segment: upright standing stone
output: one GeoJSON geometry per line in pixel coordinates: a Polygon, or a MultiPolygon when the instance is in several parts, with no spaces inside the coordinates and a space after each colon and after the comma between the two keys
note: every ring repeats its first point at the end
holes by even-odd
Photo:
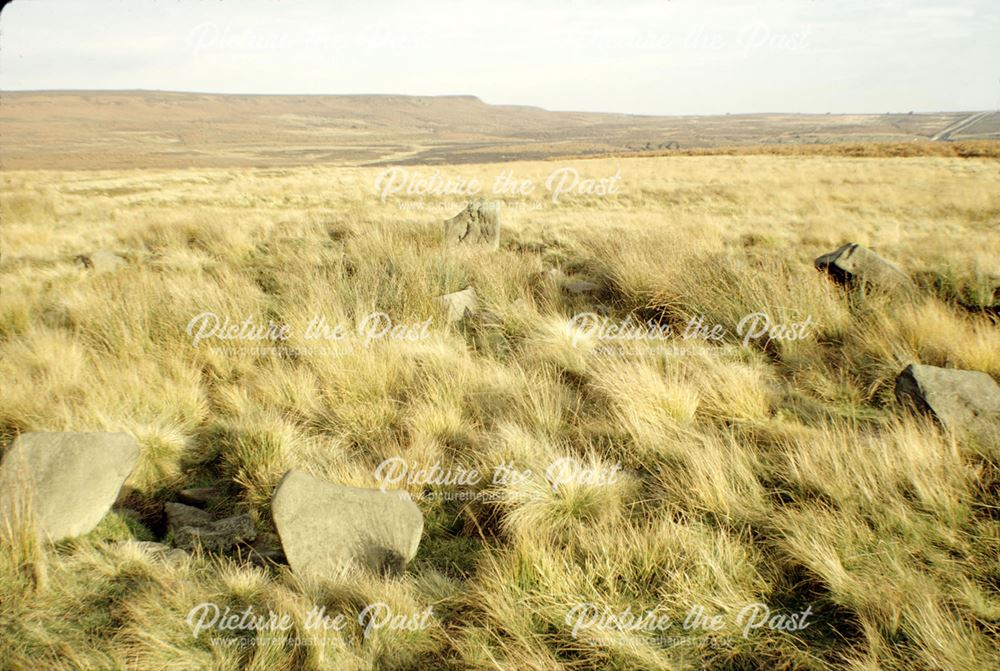
{"type": "Polygon", "coordinates": [[[298,470],[290,470],[281,480],[272,498],[272,514],[285,555],[293,571],[303,574],[326,575],[350,565],[366,567],[378,572],[400,573],[417,552],[423,528],[423,515],[406,492],[356,488],[337,485],[298,470]]]}
{"type": "Polygon", "coordinates": [[[449,245],[467,244],[478,245],[484,245],[495,249],[499,249],[500,231],[499,202],[491,202],[477,201],[468,204],[466,208],[450,219],[444,221],[444,235],[445,243],[449,245]]]}
{"type": "Polygon", "coordinates": [[[816,268],[825,272],[837,281],[843,284],[863,283],[884,291],[897,291],[909,292],[914,290],[915,286],[909,276],[893,264],[866,248],[855,243],[848,243],[834,251],[819,257],[815,260],[816,268]]]}
{"type": "Polygon", "coordinates": [[[900,402],[918,411],[930,413],[950,430],[957,432],[969,431],[982,438],[1000,437],[1000,386],[985,372],[942,368],[928,365],[910,364],[898,375],[895,384],[895,395],[900,402]]]}
{"type": "Polygon", "coordinates": [[[19,509],[30,511],[40,531],[55,541],[88,533],[94,529],[114,504],[126,479],[135,467],[139,457],[139,448],[132,436],[124,433],[77,433],[42,432],[21,434],[10,447],[0,467],[0,518],[7,519],[17,514],[19,509]]]}

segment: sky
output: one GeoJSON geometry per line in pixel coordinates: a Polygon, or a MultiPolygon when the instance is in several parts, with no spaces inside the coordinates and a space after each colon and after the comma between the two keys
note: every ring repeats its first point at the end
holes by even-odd
{"type": "Polygon", "coordinates": [[[544,1],[342,0],[267,1],[263,0],[16,0],[0,12],[0,90],[81,89],[136,89],[228,93],[474,95],[489,103],[533,105],[549,109],[671,115],[767,112],[911,112],[983,110],[1000,108],[1000,0],[774,0],[544,1]]]}

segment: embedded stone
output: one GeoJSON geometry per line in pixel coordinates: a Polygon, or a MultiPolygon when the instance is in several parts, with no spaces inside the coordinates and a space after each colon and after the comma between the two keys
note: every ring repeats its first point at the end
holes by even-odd
{"type": "Polygon", "coordinates": [[[272,513],[285,555],[293,571],[304,574],[329,575],[347,566],[365,567],[379,573],[401,573],[406,565],[416,554],[423,530],[423,517],[419,509],[406,492],[358,488],[339,485],[298,470],[291,470],[283,477],[272,497],[272,513]]]}

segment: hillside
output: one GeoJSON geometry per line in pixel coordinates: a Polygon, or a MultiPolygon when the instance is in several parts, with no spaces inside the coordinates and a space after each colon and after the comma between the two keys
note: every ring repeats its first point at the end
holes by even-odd
{"type": "Polygon", "coordinates": [[[103,169],[312,165],[318,163],[347,165],[467,163],[734,146],[929,140],[953,127],[961,129],[948,139],[1000,139],[996,113],[963,127],[969,113],[878,115],[813,115],[761,114],[694,117],[664,117],[549,111],[534,107],[490,105],[473,96],[420,97],[389,95],[314,96],[230,95],[136,91],[44,91],[40,92],[5,92],[0,95],[0,165],[5,169],[103,169]]]}

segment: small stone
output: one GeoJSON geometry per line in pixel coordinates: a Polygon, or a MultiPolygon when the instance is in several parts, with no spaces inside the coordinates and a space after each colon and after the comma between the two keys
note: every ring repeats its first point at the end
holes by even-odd
{"type": "Polygon", "coordinates": [[[201,527],[210,525],[213,521],[213,517],[208,513],[200,509],[184,504],[173,502],[167,502],[164,507],[167,519],[167,528],[171,531],[176,531],[185,526],[196,527],[201,527]]]}
{"type": "Polygon", "coordinates": [[[983,439],[1000,438],[1000,388],[991,376],[983,372],[944,368],[926,365],[910,364],[898,375],[895,384],[895,394],[900,403],[916,411],[930,414],[954,433],[968,431],[983,439]]]}
{"type": "Polygon", "coordinates": [[[76,256],[76,263],[84,268],[92,271],[97,274],[112,272],[127,264],[126,258],[108,250],[99,250],[89,254],[76,256]]]}
{"type": "Polygon", "coordinates": [[[910,292],[916,289],[910,277],[896,266],[865,247],[854,243],[848,243],[834,251],[819,257],[815,260],[816,268],[827,273],[836,281],[842,284],[851,284],[862,283],[884,291],[910,292]]]}
{"type": "Polygon", "coordinates": [[[7,519],[19,517],[22,511],[30,511],[40,531],[54,541],[89,533],[97,526],[114,504],[126,479],[135,467],[139,457],[139,447],[133,437],[124,433],[105,433],[40,432],[20,434],[8,450],[0,467],[0,525],[7,519]]]}
{"type": "Polygon", "coordinates": [[[199,546],[204,550],[210,552],[225,552],[234,547],[237,543],[252,541],[256,536],[256,529],[252,519],[247,513],[213,521],[206,525],[198,526],[183,526],[174,532],[174,542],[180,548],[192,551],[199,546]]]}
{"type": "Polygon", "coordinates": [[[585,280],[574,280],[568,282],[563,285],[564,290],[573,295],[578,295],[592,293],[599,289],[599,285],[585,280]]]}
{"type": "Polygon", "coordinates": [[[440,296],[436,298],[437,302],[445,307],[447,322],[452,323],[460,321],[466,317],[475,315],[478,310],[478,298],[474,288],[470,286],[460,291],[440,296]]]}
{"type": "Polygon", "coordinates": [[[216,487],[209,486],[205,487],[183,489],[178,493],[178,497],[182,503],[192,506],[203,508],[207,506],[210,502],[219,497],[220,493],[216,487]]]}

